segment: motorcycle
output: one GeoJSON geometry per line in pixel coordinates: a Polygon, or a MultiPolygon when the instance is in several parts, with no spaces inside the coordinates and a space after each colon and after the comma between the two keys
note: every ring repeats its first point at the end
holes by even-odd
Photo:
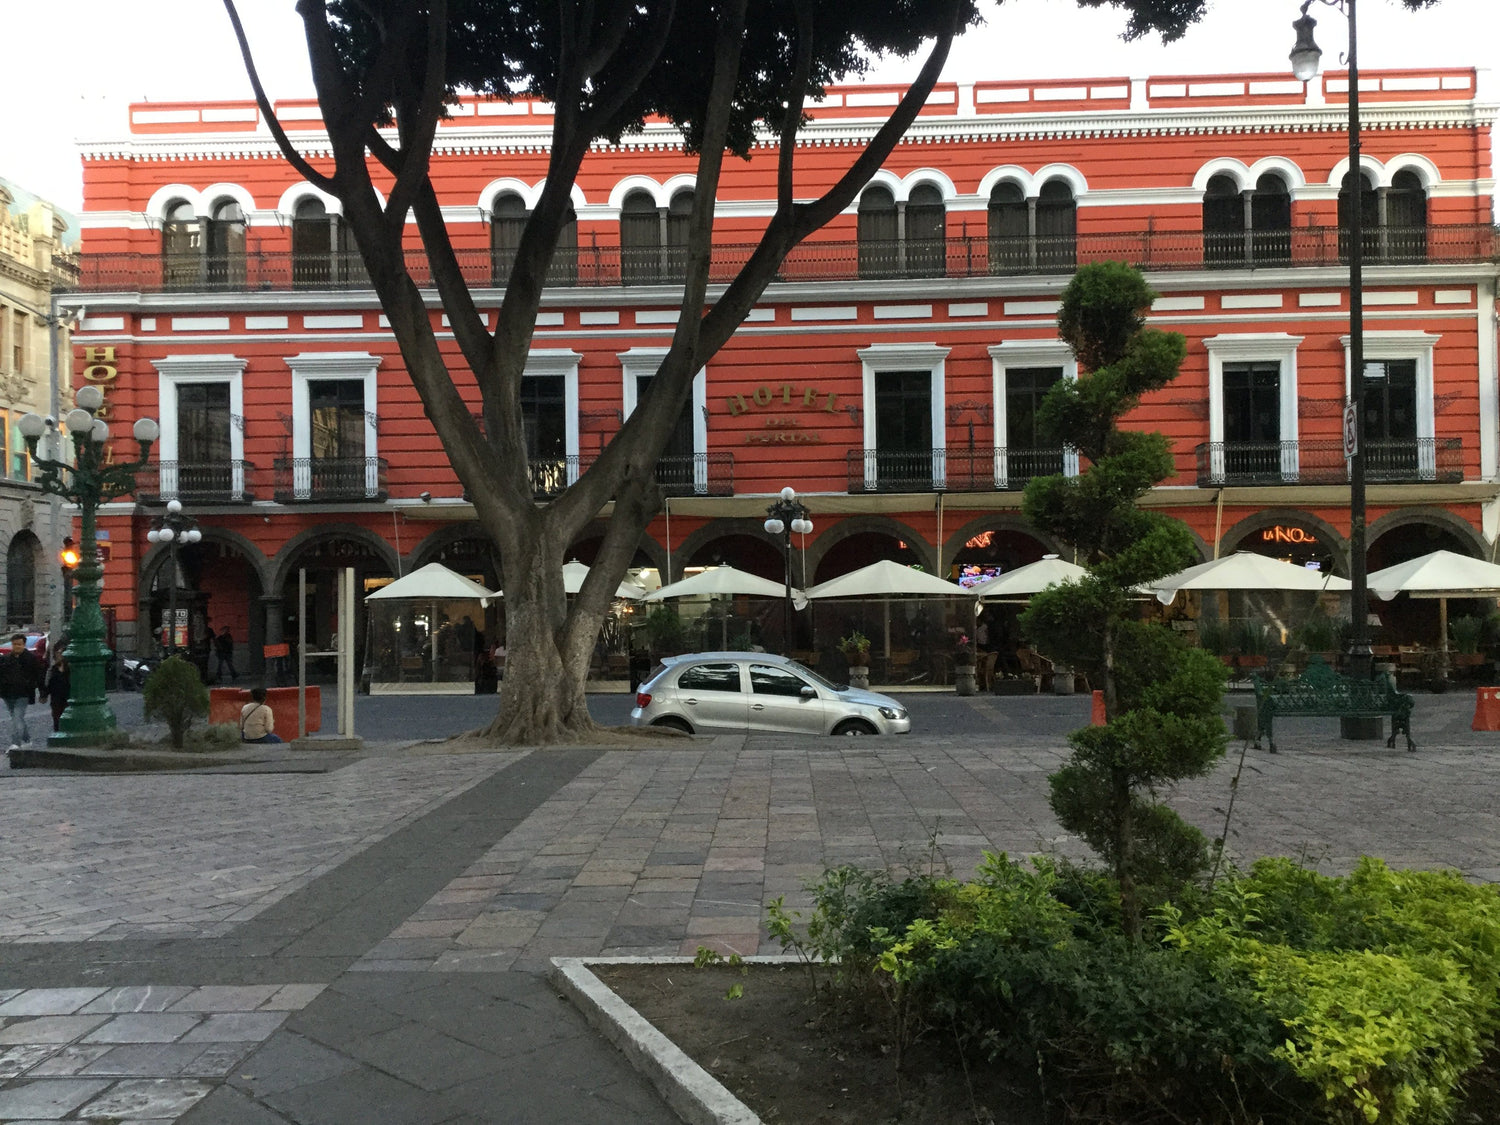
{"type": "Polygon", "coordinates": [[[118,677],[118,685],[120,689],[126,691],[139,690],[154,669],[152,664],[149,660],[135,657],[124,657],[121,662],[121,667],[118,677]]]}

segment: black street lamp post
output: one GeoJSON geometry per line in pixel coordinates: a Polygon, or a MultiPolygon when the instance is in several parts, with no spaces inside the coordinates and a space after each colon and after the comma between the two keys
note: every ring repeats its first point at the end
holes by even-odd
{"type": "Polygon", "coordinates": [[[65,652],[71,671],[69,702],[48,745],[94,745],[117,726],[105,695],[105,667],[110,654],[104,643],[104,623],[99,603],[104,573],[97,548],[96,517],[99,505],[134,490],[136,473],[144,467],[160,430],[154,420],[145,416],[134,422],[133,435],[141,453],[137,461],[109,463],[107,448],[112,435],[107,420],[95,415],[104,405],[103,391],[91,384],[78,389],[76,406],[63,420],[73,445],[73,461],[63,459],[63,437],[54,418],[28,413],[17,424],[39,473],[38,483],[43,491],[78,505],[80,516],[80,560],[76,572],[76,608],[71,619],[71,640],[65,652]]]}
{"type": "Polygon", "coordinates": [[[812,533],[813,527],[808,508],[798,500],[795,490],[789,486],[782,489],[777,500],[766,509],[769,517],[764,524],[765,529],[770,535],[783,537],[785,578],[783,646],[784,654],[788,654],[792,648],[791,637],[792,594],[791,541],[793,534],[805,535],[812,533]]]}
{"type": "Polygon", "coordinates": [[[165,514],[155,519],[146,539],[153,544],[162,543],[168,546],[168,563],[169,577],[167,617],[161,633],[161,643],[164,658],[173,655],[177,648],[177,596],[179,572],[179,546],[194,544],[203,538],[195,518],[183,514],[181,501],[174,499],[167,503],[165,514]]]}
{"type": "MultiPolygon", "coordinates": [[[[1346,445],[1351,430],[1353,449],[1349,459],[1350,494],[1351,626],[1347,669],[1354,678],[1367,679],[1373,675],[1373,659],[1368,619],[1366,499],[1365,400],[1362,273],[1363,259],[1363,174],[1360,162],[1359,72],[1357,54],[1357,0],[1317,0],[1344,13],[1348,22],[1348,162],[1349,204],[1347,208],[1349,275],[1350,391],[1348,409],[1353,416],[1345,419],[1346,445]]],[[[1290,55],[1294,77],[1306,82],[1317,76],[1321,51],[1312,38],[1316,21],[1306,13],[1314,0],[1304,0],[1300,18],[1293,24],[1298,39],[1290,55]]],[[[1370,737],[1351,733],[1350,723],[1361,724],[1360,720],[1344,719],[1345,737],[1370,737]]]]}

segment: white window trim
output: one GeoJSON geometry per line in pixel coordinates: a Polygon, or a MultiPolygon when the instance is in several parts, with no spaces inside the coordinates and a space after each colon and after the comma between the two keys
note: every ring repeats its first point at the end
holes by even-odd
{"type": "Polygon", "coordinates": [[[1225,475],[1223,450],[1224,432],[1224,404],[1223,371],[1225,363],[1276,361],[1280,367],[1279,382],[1282,480],[1289,482],[1295,481],[1299,475],[1298,454],[1298,425],[1297,350],[1304,338],[1286,333],[1247,333],[1243,334],[1223,334],[1203,340],[1209,356],[1209,406],[1210,476],[1213,483],[1222,485],[1225,475]]]}
{"type": "MultiPolygon", "coordinates": [[[[229,385],[231,484],[231,494],[234,501],[243,500],[245,493],[244,466],[244,425],[234,425],[234,418],[244,419],[243,373],[248,360],[230,355],[214,354],[210,355],[177,355],[164,357],[151,361],[158,372],[159,441],[157,447],[158,463],[176,463],[178,459],[179,418],[178,411],[178,388],[179,384],[225,383],[229,385]]],[[[162,499],[170,500],[178,498],[177,480],[158,481],[162,499]]]]}
{"type": "Polygon", "coordinates": [[[579,370],[582,354],[570,349],[536,349],[529,352],[523,371],[523,378],[531,376],[562,376],[564,380],[565,446],[566,479],[569,485],[575,483],[579,474],[580,437],[579,422],[579,370]]]}
{"type": "MultiPolygon", "coordinates": [[[[1007,438],[1007,372],[1009,368],[1061,367],[1063,380],[1077,381],[1079,364],[1070,347],[1061,341],[1032,340],[1005,341],[989,347],[988,352],[992,360],[992,393],[994,425],[995,473],[996,490],[1006,490],[1009,481],[1007,438]]],[[[1079,455],[1074,447],[1064,446],[1063,471],[1067,476],[1077,476],[1079,472],[1079,455]]]]}
{"type": "Polygon", "coordinates": [[[293,436],[293,497],[306,500],[311,494],[311,471],[297,472],[297,462],[307,463],[311,456],[310,405],[309,385],[311,381],[361,379],[364,385],[366,479],[365,490],[367,498],[377,497],[380,488],[379,473],[375,460],[378,456],[378,428],[374,420],[378,412],[377,387],[377,370],[382,358],[369,353],[345,352],[300,353],[285,360],[292,373],[293,436]]]}
{"type": "MultiPolygon", "coordinates": [[[[1435,439],[1434,351],[1441,334],[1420,331],[1379,330],[1363,332],[1363,357],[1365,361],[1416,360],[1416,436],[1418,440],[1418,471],[1422,481],[1436,480],[1436,452],[1434,444],[1422,444],[1422,439],[1435,439]]],[[[1351,336],[1340,337],[1345,353],[1345,396],[1347,402],[1352,396],[1352,373],[1351,336]]]]}
{"type": "MultiPolygon", "coordinates": [[[[636,409],[638,398],[638,379],[642,376],[654,376],[670,349],[663,348],[633,348],[618,354],[622,369],[622,417],[628,419],[636,409]]],[[[706,455],[708,448],[706,368],[702,368],[694,375],[692,385],[692,399],[694,470],[694,489],[696,493],[706,493],[708,488],[708,469],[706,455]]]]}
{"type": "Polygon", "coordinates": [[[875,383],[878,372],[928,369],[931,373],[932,401],[931,405],[932,477],[934,490],[946,487],[945,458],[946,445],[945,360],[951,349],[932,343],[874,344],[856,352],[862,363],[862,405],[865,490],[876,490],[878,480],[878,450],[876,444],[875,383]]]}

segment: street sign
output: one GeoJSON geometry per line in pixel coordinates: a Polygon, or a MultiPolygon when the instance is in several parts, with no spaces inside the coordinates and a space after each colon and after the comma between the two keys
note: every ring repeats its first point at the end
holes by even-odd
{"type": "Polygon", "coordinates": [[[1351,401],[1345,407],[1343,415],[1343,438],[1344,454],[1346,461],[1351,461],[1358,452],[1358,418],[1355,403],[1351,401]]]}

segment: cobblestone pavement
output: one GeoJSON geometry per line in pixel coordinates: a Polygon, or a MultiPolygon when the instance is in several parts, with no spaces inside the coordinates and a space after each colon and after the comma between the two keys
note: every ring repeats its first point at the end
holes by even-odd
{"type": "MultiPolygon", "coordinates": [[[[727,736],[674,748],[454,755],[437,746],[328,760],[323,772],[77,776],[27,772],[0,775],[0,894],[0,1120],[237,1123],[671,1122],[661,1100],[544,985],[537,972],[551,955],[769,949],[759,923],[771,898],[804,905],[803,882],[835,863],[970,870],[982,851],[1084,853],[1054,822],[1046,805],[1047,776],[1067,753],[1061,734],[1086,715],[1086,699],[913,697],[932,727],[964,732],[886,741],[727,736]]],[[[1500,773],[1500,735],[1469,732],[1471,693],[1419,699],[1416,754],[1337,739],[1335,724],[1312,720],[1279,729],[1281,754],[1247,751],[1228,846],[1238,858],[1284,853],[1339,871],[1368,851],[1401,865],[1453,865],[1475,879],[1500,881],[1500,814],[1492,798],[1500,773]]],[[[1217,836],[1239,746],[1216,771],[1171,795],[1183,815],[1217,836]]]]}

